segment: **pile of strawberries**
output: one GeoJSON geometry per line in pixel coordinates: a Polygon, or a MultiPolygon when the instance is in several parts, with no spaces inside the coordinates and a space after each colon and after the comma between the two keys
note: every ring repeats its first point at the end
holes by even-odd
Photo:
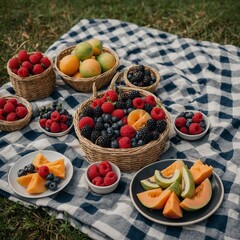
{"type": "Polygon", "coordinates": [[[109,186],[113,184],[117,181],[118,177],[116,173],[114,172],[110,163],[108,162],[110,161],[102,161],[99,165],[95,164],[91,165],[88,170],[87,175],[91,183],[97,186],[109,186]]]}
{"type": "Polygon", "coordinates": [[[21,119],[23,119],[28,113],[28,111],[26,107],[15,98],[11,98],[7,99],[3,98],[0,98],[0,120],[11,121],[15,121],[21,119]]]}
{"type": "Polygon", "coordinates": [[[50,67],[51,63],[51,61],[39,51],[34,53],[29,53],[25,50],[23,49],[18,52],[17,57],[11,58],[8,63],[8,65],[12,72],[21,77],[27,77],[31,75],[36,75],[40,74],[50,67]]]}

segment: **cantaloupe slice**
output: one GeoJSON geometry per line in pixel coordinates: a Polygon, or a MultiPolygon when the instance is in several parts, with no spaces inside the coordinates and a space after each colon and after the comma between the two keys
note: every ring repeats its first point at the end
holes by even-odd
{"type": "Polygon", "coordinates": [[[45,165],[48,163],[49,163],[49,161],[42,153],[38,153],[35,157],[32,163],[35,167],[37,169],[39,169],[40,166],[45,165]]]}
{"type": "Polygon", "coordinates": [[[37,194],[45,192],[48,189],[45,186],[46,179],[42,178],[38,173],[34,173],[31,180],[28,185],[26,191],[31,194],[37,194]]]}
{"type": "Polygon", "coordinates": [[[175,219],[183,217],[183,212],[180,206],[180,201],[179,199],[174,192],[172,192],[165,205],[163,210],[163,214],[165,217],[175,219]]]}
{"type": "Polygon", "coordinates": [[[64,163],[64,159],[59,159],[53,162],[50,162],[46,164],[45,165],[49,168],[49,172],[53,174],[58,177],[63,178],[65,178],[66,174],[65,164],[64,163]]]}
{"type": "Polygon", "coordinates": [[[185,165],[183,161],[181,160],[177,160],[175,161],[169,166],[161,171],[161,173],[163,176],[164,177],[168,178],[172,176],[177,168],[178,169],[181,171],[182,171],[182,167],[185,165]]]}
{"type": "Polygon", "coordinates": [[[19,177],[16,179],[19,184],[26,188],[27,188],[27,187],[31,180],[34,174],[35,173],[33,173],[19,177]]]}
{"type": "Polygon", "coordinates": [[[213,171],[213,167],[203,163],[201,160],[197,160],[190,169],[191,174],[192,174],[194,182],[198,185],[199,184],[205,180],[205,179],[210,177],[213,171]]]}

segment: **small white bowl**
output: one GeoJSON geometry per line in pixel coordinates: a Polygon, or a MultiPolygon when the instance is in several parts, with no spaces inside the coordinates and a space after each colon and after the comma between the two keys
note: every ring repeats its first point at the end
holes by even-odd
{"type": "Polygon", "coordinates": [[[200,111],[190,110],[186,111],[183,112],[191,112],[195,113],[200,112],[203,116],[204,119],[206,123],[206,128],[202,133],[194,135],[189,134],[185,134],[179,131],[179,130],[175,125],[175,120],[178,118],[179,114],[175,117],[174,122],[174,129],[179,136],[183,139],[188,140],[197,140],[201,138],[206,134],[209,129],[210,125],[209,121],[206,115],[200,111]]]}
{"type": "Polygon", "coordinates": [[[114,171],[117,175],[117,181],[111,185],[107,186],[97,186],[91,183],[91,182],[88,177],[88,174],[87,174],[90,167],[90,166],[94,165],[98,165],[102,162],[97,162],[90,164],[87,168],[85,172],[85,178],[89,186],[92,191],[98,194],[108,194],[114,191],[117,187],[121,178],[121,172],[118,166],[109,161],[112,167],[112,171],[114,171]]]}

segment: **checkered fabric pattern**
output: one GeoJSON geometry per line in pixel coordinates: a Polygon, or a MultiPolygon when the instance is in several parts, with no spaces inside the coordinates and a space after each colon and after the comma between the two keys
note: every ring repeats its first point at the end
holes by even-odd
{"type": "MultiPolygon", "coordinates": [[[[240,120],[239,116],[240,110],[240,49],[230,45],[220,45],[215,43],[195,41],[153,29],[115,20],[89,19],[91,20],[82,20],[74,26],[48,49],[47,54],[53,59],[62,49],[93,37],[101,39],[106,47],[114,49],[120,57],[119,71],[132,64],[142,64],[152,66],[160,72],[161,80],[155,93],[161,100],[169,112],[172,118],[178,113],[184,110],[201,110],[209,117],[211,128],[209,133],[199,140],[191,142],[183,140],[176,136],[172,129],[170,133],[169,149],[161,155],[159,159],[178,158],[188,159],[199,158],[206,163],[213,165],[215,172],[221,177],[224,187],[224,199],[219,209],[206,220],[194,225],[182,227],[170,227],[154,223],[142,216],[134,207],[129,196],[129,184],[134,174],[123,174],[120,184],[116,191],[110,195],[101,196],[90,192],[84,180],[84,172],[88,164],[77,138],[73,130],[66,136],[55,138],[49,137],[40,132],[37,123],[37,108],[47,105],[52,101],[60,98],[64,103],[66,108],[70,109],[73,114],[77,107],[91,95],[76,91],[68,86],[57,76],[56,89],[52,95],[45,99],[33,102],[33,117],[30,124],[20,131],[10,133],[0,132],[0,194],[14,201],[32,204],[36,206],[47,206],[61,218],[67,218],[76,227],[94,239],[217,239],[240,239],[240,160],[240,136],[239,132],[240,120]],[[54,196],[36,200],[23,198],[17,195],[11,190],[7,180],[9,170],[12,164],[27,153],[41,149],[58,151],[71,159],[74,167],[73,178],[65,189],[54,196]]],[[[12,86],[9,82],[0,89],[0,96],[15,94],[12,86]]]]}

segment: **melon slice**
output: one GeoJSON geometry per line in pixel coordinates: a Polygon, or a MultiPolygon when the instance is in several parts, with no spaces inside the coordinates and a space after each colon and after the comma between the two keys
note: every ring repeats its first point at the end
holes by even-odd
{"type": "Polygon", "coordinates": [[[183,161],[181,160],[177,160],[175,161],[169,166],[161,171],[162,176],[167,177],[165,178],[170,177],[171,177],[176,169],[180,169],[178,170],[182,171],[182,167],[185,165],[183,161]]]}
{"type": "Polygon", "coordinates": [[[183,190],[181,194],[181,197],[186,198],[190,198],[194,195],[195,191],[195,184],[192,176],[190,172],[190,171],[186,165],[184,165],[182,169],[182,188],[183,190]]]}
{"type": "Polygon", "coordinates": [[[173,182],[178,181],[180,182],[181,180],[181,173],[180,169],[175,169],[175,170],[171,176],[165,177],[163,176],[159,170],[155,170],[154,174],[156,183],[160,185],[162,188],[166,188],[170,186],[173,182]]]}
{"type": "Polygon", "coordinates": [[[26,188],[27,188],[27,187],[30,182],[32,178],[35,173],[33,173],[19,177],[16,179],[19,184],[26,188]]]}
{"type": "Polygon", "coordinates": [[[65,178],[66,172],[65,168],[64,159],[58,159],[58,160],[44,164],[49,168],[49,172],[53,174],[58,177],[63,178],[65,178]]]}
{"type": "Polygon", "coordinates": [[[160,187],[155,181],[155,179],[154,174],[153,176],[146,179],[141,180],[140,182],[142,186],[144,189],[144,190],[148,190],[155,189],[160,187]]]}
{"type": "Polygon", "coordinates": [[[180,196],[182,191],[182,185],[177,181],[173,182],[168,188],[169,189],[173,192],[178,196],[180,196]]]}
{"type": "Polygon", "coordinates": [[[48,189],[45,186],[45,182],[47,181],[38,174],[39,173],[34,173],[31,180],[28,185],[26,191],[31,194],[37,194],[45,192],[48,189]]]}
{"type": "Polygon", "coordinates": [[[197,185],[204,181],[205,179],[210,177],[213,171],[213,167],[203,163],[201,160],[197,160],[190,169],[190,171],[193,177],[195,184],[197,184],[197,185]]]}
{"type": "Polygon", "coordinates": [[[42,153],[38,153],[35,157],[32,163],[35,167],[35,169],[39,169],[40,166],[45,165],[48,163],[49,163],[49,161],[42,153]]]}
{"type": "Polygon", "coordinates": [[[154,189],[145,191],[137,194],[137,196],[140,201],[145,207],[153,209],[161,209],[163,208],[171,193],[171,190],[167,189],[166,188],[163,192],[161,188],[157,188],[159,189],[154,189]]]}
{"type": "Polygon", "coordinates": [[[207,205],[210,200],[212,196],[212,186],[210,181],[207,177],[201,184],[196,187],[195,192],[193,197],[189,198],[185,198],[180,204],[180,206],[184,209],[188,211],[195,211],[200,209],[207,205]]]}
{"type": "Polygon", "coordinates": [[[163,215],[168,218],[175,219],[177,219],[183,217],[183,212],[180,206],[180,201],[176,194],[173,192],[172,192],[165,205],[163,211],[163,215]]]}

